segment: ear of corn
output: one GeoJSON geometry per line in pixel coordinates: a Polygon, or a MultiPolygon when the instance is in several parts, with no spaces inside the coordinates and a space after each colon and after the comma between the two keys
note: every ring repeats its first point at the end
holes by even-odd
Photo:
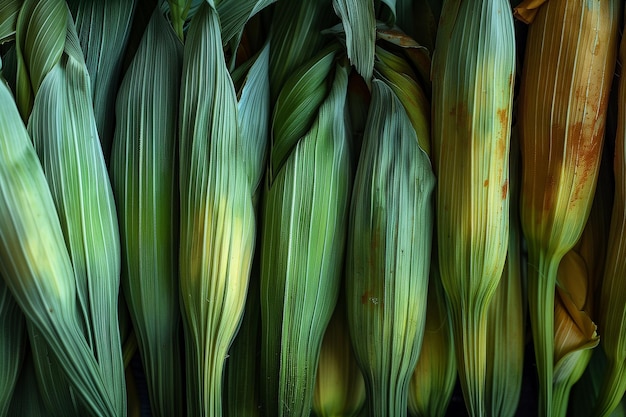
{"type": "Polygon", "coordinates": [[[626,295],[626,283],[624,279],[626,272],[626,249],[624,240],[626,228],[626,88],[624,64],[626,64],[626,38],[622,38],[619,53],[620,60],[622,64],[618,95],[618,124],[615,145],[614,171],[615,177],[615,192],[606,260],[605,271],[603,279],[599,306],[600,314],[599,326],[602,339],[602,346],[607,358],[607,366],[602,387],[594,413],[595,416],[608,416],[614,408],[618,405],[626,390],[626,334],[624,330],[626,325],[626,306],[624,302],[626,295]]]}
{"type": "Polygon", "coordinates": [[[95,119],[103,153],[107,161],[109,160],[115,127],[114,119],[115,105],[123,56],[130,33],[132,19],[136,5],[136,0],[83,1],[77,0],[69,0],[68,4],[73,14],[79,39],[85,58],[85,62],[91,83],[91,90],[95,119]]]}
{"type": "MultiPolygon", "coordinates": [[[[67,6],[65,10],[65,18],[58,21],[66,25],[63,54],[47,74],[39,74],[39,68],[27,65],[31,78],[42,80],[36,92],[28,129],[41,162],[58,212],[66,243],[71,257],[78,290],[77,295],[84,317],[85,333],[100,367],[100,373],[119,415],[126,409],[123,364],[120,342],[117,306],[119,290],[120,252],[118,221],[106,166],[98,138],[90,93],[89,78],[76,33],[67,6]]],[[[35,29],[29,26],[27,34],[35,29]]]]}
{"type": "MultiPolygon", "coordinates": [[[[550,0],[538,8],[528,33],[519,105],[519,111],[522,157],[521,217],[524,234],[528,245],[529,269],[529,306],[540,387],[539,416],[547,416],[553,411],[554,347],[554,301],[556,276],[561,259],[575,244],[581,235],[589,213],[596,182],[603,138],[608,94],[616,58],[618,25],[622,1],[589,2],[585,1],[550,0]]],[[[518,10],[527,7],[525,2],[518,10]]]]}
{"type": "MultiPolygon", "coordinates": [[[[351,178],[348,147],[349,133],[346,116],[347,69],[341,65],[333,65],[334,52],[325,52],[304,65],[307,69],[316,68],[315,72],[322,71],[321,78],[332,82],[328,95],[318,108],[309,110],[315,114],[311,125],[300,135],[301,128],[279,135],[292,113],[285,111],[299,108],[301,101],[310,99],[305,95],[292,95],[289,88],[282,91],[277,102],[273,122],[273,139],[269,172],[265,188],[261,270],[261,301],[263,334],[262,349],[262,374],[265,414],[275,416],[308,415],[311,409],[319,351],[324,333],[335,306],[340,284],[351,178]],[[293,143],[280,166],[273,163],[276,149],[285,149],[284,142],[293,143]],[[318,68],[319,62],[327,62],[322,68],[318,68]],[[278,116],[287,114],[287,120],[278,116]]],[[[321,75],[295,81],[315,84],[321,75]]],[[[300,114],[300,123],[308,123],[311,114],[300,114]]],[[[297,71],[292,77],[301,77],[302,71],[297,71]]],[[[319,88],[327,88],[323,83],[319,88]]]]}
{"type": "Polygon", "coordinates": [[[512,15],[507,1],[472,1],[447,0],[443,6],[432,70],[433,86],[433,143],[435,167],[438,175],[437,206],[437,226],[440,268],[443,285],[450,301],[455,335],[455,348],[461,384],[467,408],[472,416],[486,415],[485,390],[487,352],[487,308],[500,280],[505,261],[509,230],[508,166],[515,56],[515,43],[512,15]]]}
{"type": "Polygon", "coordinates": [[[313,403],[313,411],[317,417],[353,417],[358,416],[365,402],[365,386],[363,377],[355,358],[351,344],[347,319],[345,291],[340,291],[340,296],[323,338],[318,364],[313,403]]]}
{"type": "Polygon", "coordinates": [[[509,240],[506,260],[501,279],[497,289],[489,305],[487,323],[487,354],[489,359],[487,363],[486,394],[487,416],[513,417],[516,413],[521,392],[524,361],[525,330],[523,313],[522,268],[521,227],[519,223],[519,190],[520,186],[519,139],[515,125],[512,129],[510,152],[510,205],[509,240]]]}
{"type": "Polygon", "coordinates": [[[431,258],[425,329],[423,340],[418,361],[409,385],[408,404],[409,414],[414,417],[444,417],[452,396],[457,374],[451,318],[451,315],[439,272],[435,237],[433,237],[433,251],[431,258]]]}
{"type": "Polygon", "coordinates": [[[2,277],[0,277],[0,362],[2,365],[0,367],[0,417],[7,416],[10,400],[13,394],[19,374],[19,370],[21,366],[25,344],[24,319],[22,314],[12,296],[2,277]]]}
{"type": "MultiPolygon", "coordinates": [[[[258,363],[260,354],[260,258],[258,250],[254,257],[242,324],[230,350],[227,374],[227,401],[226,414],[230,416],[252,417],[260,415],[260,367],[258,363]],[[249,389],[241,389],[242,385],[249,389]]],[[[240,94],[238,105],[239,128],[244,148],[243,152],[253,196],[253,203],[257,217],[259,212],[258,206],[261,198],[262,187],[259,187],[265,170],[269,135],[269,114],[270,104],[268,71],[269,63],[269,44],[266,44],[256,58],[248,73],[240,94]]]]}
{"type": "Polygon", "coordinates": [[[123,262],[122,284],[138,342],[144,370],[146,374],[152,413],[156,416],[181,416],[184,409],[182,364],[179,337],[181,318],[178,289],[178,258],[179,244],[178,227],[179,193],[177,169],[177,122],[183,47],[170,25],[158,9],[154,11],[135,56],[128,69],[117,95],[117,123],[111,158],[111,175],[117,203],[122,238],[123,262]]]}
{"type": "Polygon", "coordinates": [[[346,0],[333,0],[332,5],[337,15],[341,18],[346,38],[346,47],[347,55],[359,74],[363,77],[368,85],[371,81],[374,65],[374,54],[376,33],[375,26],[374,1],[369,1],[358,3],[346,0]]]}
{"type": "Polygon", "coordinates": [[[118,415],[103,381],[92,352],[83,335],[76,300],[76,286],[74,273],[53,199],[41,166],[12,96],[5,84],[0,82],[0,272],[14,297],[29,322],[41,332],[71,384],[77,396],[93,414],[104,416],[118,415]]]}
{"type": "Polygon", "coordinates": [[[435,180],[428,157],[420,147],[416,134],[401,103],[387,84],[374,78],[372,100],[353,191],[346,271],[346,282],[350,333],[357,360],[363,372],[367,388],[367,407],[370,416],[396,416],[406,412],[409,381],[416,365],[421,346],[426,314],[426,299],[433,224],[433,192],[435,180]]]}
{"type": "Polygon", "coordinates": [[[212,1],[202,5],[191,21],[184,49],[179,119],[180,127],[180,188],[181,192],[180,287],[186,345],[188,406],[188,416],[213,416],[222,414],[222,384],[224,364],[231,343],[238,329],[242,317],[251,265],[255,233],[253,206],[247,168],[242,159],[235,93],[223,56],[218,16],[212,1]]]}
{"type": "Polygon", "coordinates": [[[575,251],[571,250],[563,257],[559,266],[557,281],[554,318],[555,324],[554,349],[554,368],[553,391],[554,395],[552,413],[556,417],[565,417],[571,388],[580,378],[591,358],[593,348],[597,346],[599,341],[595,325],[584,308],[588,296],[589,286],[588,274],[585,260],[575,251]]]}

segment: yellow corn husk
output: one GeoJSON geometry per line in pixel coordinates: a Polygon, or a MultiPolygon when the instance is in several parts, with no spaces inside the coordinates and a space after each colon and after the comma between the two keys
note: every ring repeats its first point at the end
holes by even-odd
{"type": "MultiPolygon", "coordinates": [[[[618,24],[622,2],[614,0],[588,2],[583,0],[549,0],[538,8],[528,32],[519,103],[519,120],[522,156],[522,186],[520,207],[523,231],[528,245],[529,269],[529,307],[540,387],[539,404],[539,416],[550,416],[553,409],[552,398],[554,359],[554,300],[557,271],[561,259],[577,242],[582,232],[591,208],[601,154],[609,89],[616,60],[618,24]]],[[[520,5],[521,10],[535,0],[530,0],[520,5]]]]}
{"type": "Polygon", "coordinates": [[[29,326],[36,327],[44,339],[71,385],[77,398],[96,416],[119,416],[102,378],[93,354],[82,332],[82,321],[76,300],[77,291],[74,273],[57,212],[41,166],[12,96],[5,84],[0,81],[0,273],[27,319],[29,326]]]}
{"type": "Polygon", "coordinates": [[[487,309],[500,280],[504,266],[509,232],[509,152],[515,59],[515,44],[513,20],[507,0],[483,0],[475,1],[447,0],[443,7],[432,68],[433,102],[433,145],[438,182],[437,197],[437,226],[439,259],[442,281],[450,302],[454,327],[457,364],[466,405],[472,417],[486,415],[485,390],[487,351],[487,309]]]}
{"type": "MultiPolygon", "coordinates": [[[[260,251],[256,251],[253,261],[245,309],[240,329],[229,351],[226,378],[226,404],[225,415],[230,416],[252,417],[260,415],[260,367],[259,363],[260,351],[260,332],[261,328],[260,311],[260,251]],[[244,385],[248,389],[240,389],[244,385]]],[[[253,201],[256,215],[259,215],[259,202],[261,198],[261,181],[265,171],[269,134],[270,95],[269,82],[269,44],[266,43],[247,73],[245,83],[241,89],[238,107],[239,125],[242,138],[246,138],[244,150],[249,179],[252,185],[253,201]]],[[[257,235],[257,244],[260,239],[257,235]]]]}
{"type": "Polygon", "coordinates": [[[414,417],[444,417],[451,399],[456,381],[457,373],[451,316],[448,304],[439,273],[438,262],[436,250],[436,241],[433,241],[427,302],[426,321],[423,340],[418,361],[409,385],[408,404],[409,414],[414,417]]]}
{"type": "Polygon", "coordinates": [[[589,283],[587,267],[584,259],[575,251],[571,250],[563,257],[559,266],[555,299],[554,324],[555,331],[554,340],[554,355],[553,404],[551,414],[556,417],[565,417],[567,411],[570,391],[573,385],[579,380],[588,364],[594,349],[598,344],[599,340],[595,325],[585,310],[585,303],[589,296],[589,283]]]}
{"type": "Polygon", "coordinates": [[[509,238],[507,256],[501,280],[489,306],[487,324],[487,354],[489,359],[487,363],[486,396],[487,416],[513,417],[516,413],[522,388],[522,377],[524,365],[525,330],[524,321],[522,270],[521,226],[519,222],[519,192],[520,188],[519,139],[516,126],[512,126],[510,157],[510,205],[509,238]]]}
{"type": "Polygon", "coordinates": [[[309,415],[313,396],[318,358],[323,336],[335,306],[338,295],[347,225],[348,202],[351,182],[346,101],[348,77],[346,68],[335,64],[335,47],[324,50],[292,74],[279,96],[273,116],[271,157],[266,178],[261,256],[262,366],[263,393],[265,416],[309,415]],[[305,114],[300,110],[305,103],[305,114]]]}
{"type": "Polygon", "coordinates": [[[180,130],[180,191],[181,195],[180,276],[180,298],[182,305],[186,347],[187,373],[187,398],[188,416],[222,416],[222,388],[225,360],[242,318],[251,267],[255,234],[255,227],[251,187],[240,141],[235,91],[223,57],[218,15],[213,2],[203,2],[190,23],[184,48],[179,118],[180,130]]]}
{"type": "Polygon", "coordinates": [[[433,226],[433,193],[435,180],[429,158],[420,146],[418,139],[401,102],[385,82],[375,78],[372,83],[373,91],[363,145],[356,174],[353,192],[346,266],[346,283],[350,334],[356,357],[365,379],[367,390],[367,409],[370,416],[396,416],[406,412],[408,385],[416,365],[421,347],[426,317],[426,301],[433,226]]]}
{"type": "Polygon", "coordinates": [[[24,318],[2,277],[0,277],[0,391],[0,417],[6,417],[10,403],[18,378],[23,356],[25,345],[24,322],[24,318]]]}
{"type": "Polygon", "coordinates": [[[102,150],[105,160],[109,160],[114,135],[115,125],[112,121],[115,113],[115,103],[120,81],[121,66],[129,36],[137,0],[118,0],[96,1],[68,0],[68,5],[74,17],[77,32],[84,55],[91,83],[91,90],[95,119],[102,150]]]}
{"type": "Polygon", "coordinates": [[[338,301],[323,338],[318,364],[313,403],[313,411],[317,417],[354,417],[358,416],[365,402],[365,385],[362,373],[359,368],[350,342],[345,292],[341,292],[338,301]]]}
{"type": "MultiPolygon", "coordinates": [[[[82,311],[84,332],[98,362],[101,377],[116,410],[121,415],[125,409],[124,369],[119,335],[118,302],[121,257],[118,224],[113,195],[106,166],[98,138],[89,85],[89,77],[72,19],[67,6],[62,2],[53,0],[44,2],[28,1],[23,6],[17,28],[17,35],[25,34],[25,43],[19,45],[24,57],[24,67],[32,80],[42,80],[33,87],[34,101],[28,124],[28,129],[41,162],[58,212],[65,239],[72,261],[77,287],[77,301],[82,311]],[[63,45],[61,56],[32,49],[28,39],[47,36],[46,29],[33,26],[32,22],[42,19],[47,7],[60,10],[46,25],[66,28],[57,39],[48,39],[51,43],[63,45]],[[37,60],[46,61],[46,67],[37,66],[37,60]]],[[[43,396],[54,400],[59,389],[65,389],[52,379],[40,379],[43,396]]],[[[37,369],[44,370],[49,366],[38,361],[48,359],[36,353],[35,364],[37,369]]],[[[64,414],[63,404],[59,404],[58,413],[64,414]]],[[[42,347],[33,341],[34,352],[42,347]]]]}
{"type": "Polygon", "coordinates": [[[136,53],[121,84],[117,98],[117,117],[111,157],[111,176],[118,209],[123,255],[122,285],[135,332],[146,377],[152,413],[156,416],[183,416],[184,402],[182,386],[183,378],[179,335],[181,324],[178,288],[178,258],[179,242],[178,229],[179,189],[177,183],[177,122],[183,47],[170,25],[160,11],[155,10],[136,53]]]}
{"type": "Polygon", "coordinates": [[[626,86],[624,65],[626,61],[626,39],[623,36],[619,51],[619,57],[622,64],[618,95],[618,123],[615,144],[614,172],[615,176],[615,192],[604,274],[599,305],[600,314],[599,321],[599,329],[602,339],[602,346],[607,358],[607,369],[604,376],[602,388],[594,412],[595,416],[609,416],[612,410],[618,405],[626,390],[626,305],[624,301],[626,296],[626,283],[624,279],[626,272],[626,246],[624,241],[626,230],[626,86]]]}

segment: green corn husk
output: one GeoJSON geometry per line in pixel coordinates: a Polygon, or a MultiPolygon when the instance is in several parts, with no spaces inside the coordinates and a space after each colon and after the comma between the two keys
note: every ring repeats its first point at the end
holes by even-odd
{"type": "Polygon", "coordinates": [[[523,310],[521,227],[519,220],[519,193],[520,185],[519,140],[515,125],[512,129],[510,152],[510,205],[509,238],[507,256],[501,280],[489,306],[487,324],[487,354],[489,359],[487,363],[486,403],[488,416],[513,417],[517,410],[522,387],[522,378],[524,365],[525,331],[523,310]]]}
{"type": "Polygon", "coordinates": [[[409,415],[413,417],[444,417],[453,393],[457,375],[451,315],[439,272],[438,263],[438,255],[436,251],[436,241],[433,240],[427,301],[426,321],[423,340],[418,361],[409,385],[408,404],[409,415]]]}
{"type": "MultiPolygon", "coordinates": [[[[42,80],[34,91],[34,103],[28,125],[28,129],[41,162],[57,209],[72,262],[77,286],[77,301],[82,309],[84,330],[99,365],[100,373],[118,415],[123,415],[126,408],[123,361],[119,334],[118,307],[120,264],[120,246],[118,224],[113,196],[96,128],[89,86],[89,77],[67,5],[63,4],[64,15],[59,12],[59,20],[50,25],[63,25],[67,28],[60,39],[53,42],[63,44],[62,54],[46,74],[31,60],[35,51],[29,50],[28,41],[24,50],[30,78],[42,80]]],[[[53,397],[60,387],[52,380],[39,378],[44,385],[42,395],[53,397]]],[[[18,24],[18,34],[25,30],[28,39],[36,33],[45,36],[36,26],[18,24]]],[[[46,9],[41,5],[51,2],[38,3],[33,8],[31,23],[46,9]]],[[[35,357],[35,366],[42,369],[47,365],[37,363],[43,357],[37,353],[35,357]]],[[[55,57],[37,57],[51,63],[55,57]]],[[[22,12],[28,11],[31,1],[26,3],[22,12]]],[[[33,342],[34,352],[40,348],[33,342]]]]}
{"type": "Polygon", "coordinates": [[[103,380],[93,354],[82,332],[82,319],[76,301],[77,290],[74,273],[53,199],[41,166],[12,96],[5,84],[0,81],[0,272],[31,327],[36,327],[48,345],[79,399],[96,416],[119,416],[103,380]]]}
{"type": "Polygon", "coordinates": [[[620,402],[626,391],[626,308],[624,301],[626,294],[626,283],[624,279],[626,272],[626,248],[624,244],[624,236],[626,228],[626,112],[626,83],[624,79],[626,59],[626,39],[623,36],[619,51],[620,62],[622,63],[618,94],[618,122],[615,146],[614,172],[615,176],[615,191],[605,268],[599,304],[600,315],[599,322],[602,346],[607,358],[607,368],[604,376],[602,388],[594,412],[595,416],[609,416],[612,411],[620,402]]]}
{"type": "Polygon", "coordinates": [[[23,0],[5,0],[0,3],[0,44],[8,41],[14,38],[17,18],[23,0]]]}
{"type": "Polygon", "coordinates": [[[362,373],[359,368],[350,342],[346,300],[345,292],[341,291],[338,301],[323,338],[318,364],[313,405],[313,413],[318,417],[354,417],[358,416],[365,402],[365,385],[362,373]]]}
{"type": "Polygon", "coordinates": [[[241,322],[249,279],[255,235],[255,227],[251,188],[248,176],[248,167],[243,159],[234,87],[224,62],[218,16],[212,1],[202,4],[190,24],[184,49],[182,86],[180,97],[180,179],[181,201],[180,289],[185,333],[187,368],[187,404],[189,417],[222,416],[222,384],[224,367],[229,348],[241,322]]]}
{"type": "Polygon", "coordinates": [[[434,163],[438,177],[437,206],[437,226],[440,270],[443,284],[449,299],[452,313],[457,363],[466,406],[471,416],[482,416],[486,414],[485,394],[487,350],[487,310],[501,277],[505,261],[509,230],[509,152],[515,59],[515,42],[513,21],[508,2],[504,0],[487,0],[477,1],[445,0],[443,7],[432,69],[433,102],[433,135],[434,163]]]}
{"type": "Polygon", "coordinates": [[[15,392],[10,402],[6,404],[9,416],[44,417],[51,417],[47,409],[46,409],[38,388],[32,356],[29,351],[25,356],[23,365],[19,373],[19,377],[15,392]]]}
{"type": "Polygon", "coordinates": [[[406,413],[408,384],[417,362],[425,326],[429,263],[431,252],[433,222],[433,193],[435,181],[429,158],[419,145],[418,139],[401,102],[385,82],[374,78],[372,100],[353,191],[346,271],[346,281],[350,335],[357,360],[365,378],[367,390],[367,407],[370,416],[397,416],[406,413]]]}
{"type": "Polygon", "coordinates": [[[284,89],[284,85],[289,78],[293,79],[292,74],[295,70],[301,67],[315,55],[327,41],[320,32],[333,25],[328,22],[333,21],[333,11],[329,0],[303,0],[296,1],[281,2],[280,7],[276,7],[273,14],[270,33],[271,44],[270,63],[270,83],[272,103],[275,103],[278,96],[284,89]]]}
{"type": "Polygon", "coordinates": [[[347,55],[350,61],[369,86],[372,79],[374,65],[374,57],[376,34],[376,23],[374,11],[374,2],[370,0],[363,2],[355,2],[347,0],[333,0],[332,5],[337,15],[341,18],[346,39],[346,49],[347,55]]]}
{"type": "Polygon", "coordinates": [[[123,262],[122,285],[137,339],[146,377],[152,413],[156,416],[182,416],[184,412],[183,379],[179,334],[181,323],[178,288],[178,255],[179,245],[178,224],[179,194],[177,168],[177,122],[183,47],[173,30],[157,8],[153,14],[134,58],[121,84],[117,98],[117,121],[111,157],[111,175],[117,203],[122,240],[123,262]]]}
{"type": "Polygon", "coordinates": [[[121,72],[121,66],[124,53],[129,37],[137,0],[109,0],[105,1],[91,0],[69,0],[68,4],[73,14],[79,39],[84,53],[86,66],[90,77],[92,97],[96,124],[105,160],[109,161],[115,128],[114,116],[115,112],[115,104],[121,72]]]}
{"type": "Polygon", "coordinates": [[[25,345],[24,318],[19,308],[9,290],[2,277],[0,277],[0,391],[0,417],[6,417],[10,403],[18,378],[23,356],[25,345]]]}
{"type": "Polygon", "coordinates": [[[578,242],[591,209],[602,148],[609,91],[616,59],[618,25],[623,1],[550,0],[541,5],[541,1],[524,1],[515,11],[524,18],[534,18],[528,30],[519,101],[519,120],[522,155],[522,186],[520,207],[523,231],[528,245],[529,276],[528,281],[529,307],[539,382],[539,417],[551,416],[553,411],[555,282],[561,258],[578,242]]]}
{"type": "Polygon", "coordinates": [[[334,64],[335,49],[326,49],[293,74],[278,98],[273,117],[273,138],[264,199],[261,256],[262,362],[264,410],[266,416],[308,415],[311,409],[318,358],[323,336],[337,300],[341,277],[351,179],[348,143],[350,135],[348,128],[346,102],[348,76],[346,67],[334,64]],[[311,106],[300,112],[303,103],[311,106]]]}
{"type": "MultiPolygon", "coordinates": [[[[569,411],[571,417],[587,417],[593,415],[593,408],[600,393],[602,386],[603,378],[606,370],[607,362],[606,356],[602,348],[601,347],[591,350],[593,351],[591,359],[580,380],[573,386],[570,398],[569,411]]],[[[626,398],[622,398],[621,402],[618,402],[616,408],[607,416],[612,417],[626,417],[626,398]]]]}
{"type": "MultiPolygon", "coordinates": [[[[252,417],[260,416],[260,365],[260,332],[261,328],[260,311],[260,251],[256,251],[254,256],[244,314],[240,329],[230,348],[226,379],[226,416],[252,417]]],[[[262,187],[260,186],[266,162],[269,134],[270,93],[269,84],[269,44],[266,44],[250,68],[240,94],[238,106],[239,126],[242,138],[245,144],[244,152],[253,193],[253,202],[256,215],[259,216],[259,204],[262,187]]],[[[257,243],[261,238],[257,235],[257,243]]]]}
{"type": "Polygon", "coordinates": [[[566,417],[570,389],[579,380],[588,364],[594,349],[598,344],[599,338],[596,332],[596,326],[584,309],[590,287],[585,260],[575,251],[571,250],[562,258],[558,271],[555,300],[554,323],[555,334],[554,339],[554,355],[555,363],[554,367],[552,415],[556,417],[566,417]]]}

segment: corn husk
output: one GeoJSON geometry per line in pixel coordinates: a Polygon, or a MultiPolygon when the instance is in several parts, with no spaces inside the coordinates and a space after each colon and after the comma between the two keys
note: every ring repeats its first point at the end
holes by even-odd
{"type": "Polygon", "coordinates": [[[180,182],[181,202],[180,289],[185,334],[187,369],[187,403],[189,416],[220,416],[222,412],[222,385],[225,361],[229,348],[241,322],[252,260],[255,230],[251,188],[246,165],[241,150],[235,91],[223,57],[219,22],[213,1],[202,4],[190,23],[184,48],[182,86],[180,97],[180,182]]]}
{"type": "Polygon", "coordinates": [[[131,25],[136,6],[138,0],[118,0],[96,1],[69,0],[68,4],[74,17],[77,32],[85,58],[85,63],[90,77],[92,98],[97,129],[105,159],[109,161],[115,127],[114,119],[116,98],[120,81],[122,61],[130,33],[131,25]]]}
{"type": "Polygon", "coordinates": [[[0,391],[0,417],[4,417],[8,415],[8,410],[18,378],[22,362],[25,345],[24,318],[20,310],[3,279],[0,276],[0,391]]]}
{"type": "Polygon", "coordinates": [[[622,1],[589,2],[577,0],[550,0],[541,6],[535,1],[522,2],[517,10],[536,8],[536,14],[528,32],[519,103],[519,114],[522,157],[522,186],[520,207],[523,231],[528,245],[529,269],[529,306],[540,386],[539,416],[547,416],[553,411],[554,347],[554,299],[557,271],[561,259],[578,241],[588,217],[595,188],[602,147],[608,93],[616,60],[618,23],[622,1]]]}
{"type": "Polygon", "coordinates": [[[181,324],[178,288],[179,284],[178,273],[179,230],[178,223],[179,200],[177,150],[178,145],[177,122],[183,47],[170,25],[157,8],[153,14],[135,56],[128,69],[117,95],[117,119],[111,157],[111,177],[118,207],[123,257],[122,284],[135,331],[146,377],[152,413],[156,416],[183,415],[184,403],[182,384],[183,378],[179,335],[181,324]]]}
{"type": "Polygon", "coordinates": [[[439,272],[435,241],[433,241],[427,302],[426,321],[423,340],[418,361],[409,385],[408,402],[409,414],[414,417],[445,417],[452,396],[457,376],[451,315],[439,272]]]}
{"type": "Polygon", "coordinates": [[[41,166],[12,96],[5,84],[0,83],[0,272],[30,326],[36,327],[48,345],[79,400],[95,415],[104,416],[119,415],[104,383],[93,354],[82,332],[82,321],[76,300],[77,291],[74,273],[53,199],[41,166]]]}
{"type": "Polygon", "coordinates": [[[594,349],[599,343],[599,339],[595,325],[585,308],[590,289],[586,261],[576,252],[571,250],[563,257],[558,270],[554,317],[555,327],[554,346],[555,350],[554,355],[555,362],[554,369],[553,392],[554,393],[552,414],[556,417],[566,417],[570,389],[581,377],[591,358],[594,349]]]}
{"type": "Polygon", "coordinates": [[[347,315],[347,309],[345,292],[341,291],[338,301],[325,333],[320,351],[313,403],[314,414],[319,417],[353,417],[358,416],[365,402],[365,385],[362,373],[359,368],[351,345],[347,315]]]}
{"type": "Polygon", "coordinates": [[[454,328],[457,363],[466,406],[471,416],[486,415],[485,392],[487,349],[487,309],[500,280],[504,265],[509,232],[509,152],[515,59],[515,42],[512,17],[507,1],[473,1],[447,0],[443,6],[432,69],[433,85],[433,135],[434,163],[438,179],[437,202],[437,228],[440,266],[442,281],[450,302],[454,328]]]}
{"type": "Polygon", "coordinates": [[[313,396],[318,358],[323,336],[335,306],[340,284],[351,179],[348,144],[350,134],[346,117],[346,96],[348,76],[346,68],[334,63],[335,49],[325,49],[291,76],[277,101],[273,117],[273,139],[265,188],[261,268],[262,354],[263,404],[266,416],[309,415],[313,396]]]}
{"type": "Polygon", "coordinates": [[[624,278],[626,267],[624,240],[624,232],[626,228],[626,118],[626,84],[624,80],[624,64],[626,60],[626,39],[622,38],[619,53],[620,60],[622,64],[618,95],[618,124],[615,145],[614,171],[615,175],[615,192],[606,260],[605,270],[599,303],[600,310],[599,329],[602,339],[602,347],[607,357],[607,368],[604,376],[602,388],[594,412],[594,416],[609,416],[613,409],[617,407],[626,390],[626,306],[624,302],[626,295],[626,284],[624,278]]]}
{"type": "Polygon", "coordinates": [[[46,417],[51,417],[45,406],[43,400],[39,392],[33,361],[30,351],[25,357],[19,373],[19,377],[14,394],[10,400],[6,405],[9,416],[46,417]]]}
{"type": "Polygon", "coordinates": [[[367,390],[367,408],[370,416],[396,416],[406,412],[408,384],[417,362],[425,326],[429,263],[432,243],[434,178],[429,158],[419,145],[417,136],[402,104],[385,82],[374,78],[372,100],[353,192],[346,272],[346,282],[350,333],[357,360],[365,378],[367,390]]]}

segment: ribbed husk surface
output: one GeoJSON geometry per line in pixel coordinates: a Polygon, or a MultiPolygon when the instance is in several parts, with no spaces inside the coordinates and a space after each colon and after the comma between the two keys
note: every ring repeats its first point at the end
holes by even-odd
{"type": "Polygon", "coordinates": [[[615,178],[615,192],[604,274],[599,305],[600,314],[599,319],[599,331],[601,335],[601,346],[607,356],[607,367],[594,416],[610,416],[613,409],[618,406],[626,390],[626,306],[626,282],[624,278],[626,274],[626,124],[626,85],[624,64],[626,63],[626,40],[623,36],[619,51],[619,59],[622,64],[618,95],[618,123],[615,144],[614,170],[615,178]]]}
{"type": "Polygon", "coordinates": [[[335,64],[335,49],[326,49],[291,75],[276,104],[272,130],[273,138],[263,206],[261,278],[262,346],[262,374],[265,414],[275,416],[308,415],[311,409],[318,358],[323,336],[335,306],[340,286],[346,235],[351,178],[348,143],[350,134],[346,117],[347,68],[335,64]]]}
{"type": "MultiPolygon", "coordinates": [[[[528,247],[529,269],[529,307],[540,387],[539,404],[539,416],[549,416],[552,412],[554,353],[554,300],[557,271],[561,259],[575,244],[582,232],[591,208],[601,154],[609,89],[616,60],[618,23],[622,1],[549,0],[542,5],[534,5],[536,15],[529,28],[523,69],[519,103],[519,118],[522,158],[521,221],[528,247]]],[[[526,6],[525,2],[517,9],[523,11],[526,6]]]]}
{"type": "Polygon", "coordinates": [[[433,200],[435,180],[429,158],[419,145],[417,136],[402,104],[390,87],[379,78],[372,81],[372,99],[356,174],[350,213],[350,226],[346,265],[346,286],[350,334],[356,357],[365,379],[367,391],[367,411],[370,416],[395,416],[406,413],[409,381],[416,365],[422,342],[426,316],[426,300],[434,218],[433,200]]]}
{"type": "Polygon", "coordinates": [[[437,227],[440,270],[444,288],[449,298],[453,321],[457,362],[466,405],[471,416],[485,416],[485,387],[487,352],[487,308],[500,280],[505,262],[509,230],[509,149],[515,61],[515,39],[509,2],[501,0],[469,1],[447,0],[443,5],[432,68],[432,99],[434,164],[438,181],[437,192],[437,227]]]}
{"type": "Polygon", "coordinates": [[[182,416],[184,409],[182,351],[179,340],[181,321],[178,286],[179,217],[178,154],[178,127],[177,123],[183,46],[158,8],[153,13],[134,57],[121,84],[117,98],[116,125],[111,156],[111,176],[117,203],[123,255],[122,286],[137,340],[147,384],[153,416],[182,416]]]}
{"type": "Polygon", "coordinates": [[[0,277],[0,417],[7,417],[11,398],[15,389],[23,359],[25,347],[25,323],[24,318],[19,308],[9,290],[2,277],[0,277]]]}
{"type": "Polygon", "coordinates": [[[247,168],[242,158],[238,126],[236,94],[223,57],[219,20],[213,1],[203,3],[191,21],[184,48],[179,116],[180,134],[180,161],[181,225],[179,266],[180,270],[180,290],[185,336],[187,368],[187,404],[189,417],[222,415],[222,385],[225,361],[231,343],[240,325],[244,307],[253,253],[255,227],[251,188],[247,168]]]}

